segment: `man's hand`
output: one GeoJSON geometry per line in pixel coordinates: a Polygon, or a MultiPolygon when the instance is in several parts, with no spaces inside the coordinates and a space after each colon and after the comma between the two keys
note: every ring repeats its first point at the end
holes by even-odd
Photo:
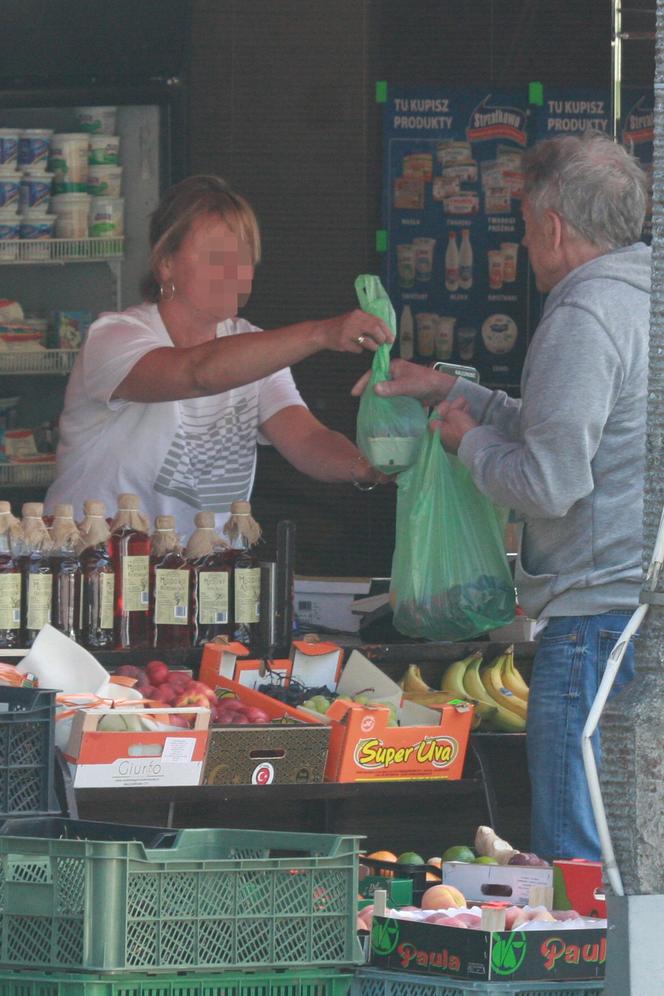
{"type": "Polygon", "coordinates": [[[430,430],[438,433],[445,449],[449,452],[456,454],[463,438],[466,433],[479,425],[469,413],[469,402],[464,398],[460,397],[451,402],[441,402],[436,409],[438,417],[430,423],[430,430]]]}
{"type": "MultiPolygon", "coordinates": [[[[400,359],[394,359],[390,365],[390,380],[378,383],[375,387],[376,394],[383,397],[408,396],[417,398],[425,405],[433,405],[445,398],[456,382],[456,377],[400,359]]],[[[350,393],[354,396],[360,396],[366,387],[372,371],[367,371],[356,383],[350,393]]]]}

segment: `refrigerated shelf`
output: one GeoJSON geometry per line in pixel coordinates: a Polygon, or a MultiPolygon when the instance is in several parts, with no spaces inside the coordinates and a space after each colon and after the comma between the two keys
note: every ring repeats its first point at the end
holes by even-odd
{"type": "Polygon", "coordinates": [[[31,240],[27,239],[7,240],[0,241],[0,265],[34,264],[60,264],[76,262],[107,261],[116,261],[122,259],[124,248],[124,237],[91,237],[76,239],[41,239],[31,240]]]}
{"type": "Polygon", "coordinates": [[[0,375],[68,375],[71,371],[78,353],[78,349],[44,349],[31,351],[0,351],[0,375]]]}

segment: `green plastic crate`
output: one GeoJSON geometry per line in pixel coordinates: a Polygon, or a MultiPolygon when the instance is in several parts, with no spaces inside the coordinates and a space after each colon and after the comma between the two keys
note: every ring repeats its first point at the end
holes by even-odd
{"type": "Polygon", "coordinates": [[[138,841],[99,841],[0,836],[0,967],[93,972],[190,971],[349,965],[363,961],[356,931],[359,836],[220,829],[179,831],[169,850],[147,849],[138,841]]]}
{"type": "Polygon", "coordinates": [[[54,782],[54,735],[56,690],[0,686],[0,817],[46,815],[58,811],[54,782]]]}
{"type": "Polygon", "coordinates": [[[371,969],[361,969],[355,974],[350,996],[473,996],[480,993],[489,996],[539,996],[547,993],[559,996],[602,996],[604,985],[596,980],[585,982],[580,981],[555,983],[517,982],[471,982],[446,978],[371,969]]]}
{"type": "Polygon", "coordinates": [[[267,974],[241,973],[227,973],[203,976],[178,975],[170,976],[107,976],[39,975],[31,973],[0,973],[0,996],[348,996],[352,979],[350,974],[327,972],[319,969],[315,971],[289,972],[278,972],[267,974]]]}

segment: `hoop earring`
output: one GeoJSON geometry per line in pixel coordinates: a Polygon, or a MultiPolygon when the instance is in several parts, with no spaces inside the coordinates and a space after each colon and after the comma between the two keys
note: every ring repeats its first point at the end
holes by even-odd
{"type": "Polygon", "coordinates": [[[166,301],[170,301],[174,299],[176,292],[175,284],[171,278],[166,284],[161,284],[159,287],[159,295],[161,300],[166,301]]]}

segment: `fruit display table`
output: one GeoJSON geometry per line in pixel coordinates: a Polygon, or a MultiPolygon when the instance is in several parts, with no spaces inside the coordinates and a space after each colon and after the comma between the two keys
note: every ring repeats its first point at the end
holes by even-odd
{"type": "MultiPolygon", "coordinates": [[[[108,789],[73,789],[69,780],[60,773],[60,796],[64,812],[81,818],[180,827],[240,827],[279,830],[365,834],[367,849],[390,845],[393,850],[437,853],[444,841],[470,839],[478,823],[489,823],[518,847],[528,847],[530,801],[523,734],[473,732],[462,780],[446,780],[274,785],[222,785],[108,789]]],[[[432,686],[447,665],[481,645],[490,654],[504,651],[504,644],[399,644],[360,646],[362,653],[393,678],[399,675],[407,663],[417,663],[432,686]]],[[[109,671],[126,662],[142,665],[157,655],[173,667],[197,670],[202,652],[200,648],[162,653],[154,650],[100,653],[97,658],[109,671]]],[[[517,645],[517,660],[527,676],[533,653],[532,644],[517,645]]]]}

